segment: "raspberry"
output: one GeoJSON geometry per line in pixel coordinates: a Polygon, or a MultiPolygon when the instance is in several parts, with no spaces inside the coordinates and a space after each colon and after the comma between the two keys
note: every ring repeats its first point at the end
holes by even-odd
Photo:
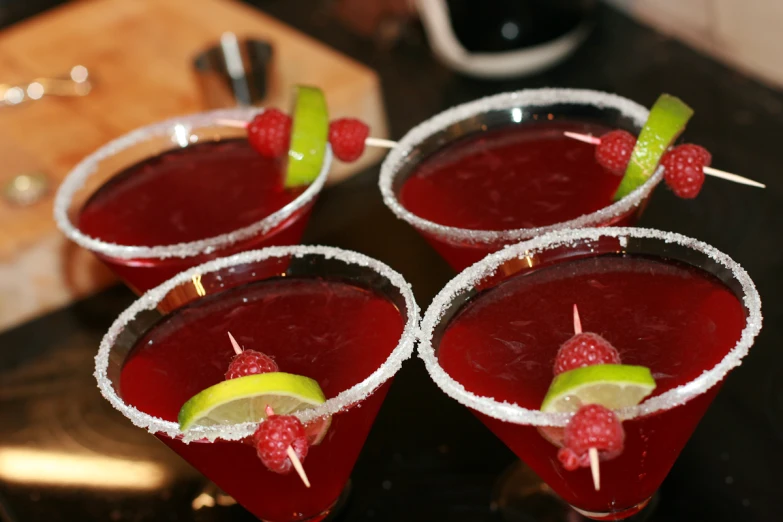
{"type": "Polygon", "coordinates": [[[572,449],[565,447],[559,449],[557,455],[558,459],[566,470],[573,471],[581,467],[590,467],[589,454],[577,455],[572,449]]]}
{"type": "Polygon", "coordinates": [[[564,439],[565,447],[558,451],[558,458],[566,469],[571,470],[581,467],[590,467],[588,451],[592,448],[597,449],[602,460],[609,460],[616,457],[622,452],[625,434],[621,423],[614,412],[598,404],[591,404],[581,407],[573,417],[565,429],[564,439]]]}
{"type": "Polygon", "coordinates": [[[300,461],[303,462],[308,452],[307,436],[303,425],[296,417],[288,415],[271,415],[264,422],[260,424],[253,437],[258,456],[265,466],[272,471],[281,474],[288,474],[294,468],[287,454],[287,447],[292,447],[300,461]]]}
{"type": "Polygon", "coordinates": [[[636,143],[636,138],[628,132],[623,130],[614,130],[602,136],[599,144],[597,145],[595,153],[596,159],[599,164],[614,174],[619,175],[623,175],[626,169],[634,147],[636,143]]]}
{"type": "Polygon", "coordinates": [[[347,118],[343,118],[331,122],[329,129],[329,141],[337,158],[345,162],[351,162],[357,160],[363,153],[365,146],[365,141],[369,134],[369,127],[364,123],[357,119],[347,118]]]}
{"type": "Polygon", "coordinates": [[[691,199],[696,197],[700,191],[705,179],[704,167],[711,165],[711,155],[705,148],[692,144],[682,144],[664,154],[660,164],[664,167],[664,177],[667,184],[676,195],[685,199],[691,199]]]}
{"type": "Polygon", "coordinates": [[[289,146],[292,122],[291,118],[287,115],[276,109],[267,109],[255,116],[252,121],[248,124],[247,129],[249,143],[258,153],[265,157],[272,158],[276,158],[284,156],[287,152],[289,146]]]}
{"type": "Polygon", "coordinates": [[[233,358],[225,375],[226,380],[232,379],[245,376],[279,371],[279,367],[272,358],[260,352],[253,350],[245,350],[233,358]]]}
{"type": "Polygon", "coordinates": [[[576,334],[563,344],[560,348],[555,359],[554,374],[558,375],[564,372],[578,368],[599,364],[621,364],[619,353],[606,339],[595,333],[585,332],[576,334]]]}

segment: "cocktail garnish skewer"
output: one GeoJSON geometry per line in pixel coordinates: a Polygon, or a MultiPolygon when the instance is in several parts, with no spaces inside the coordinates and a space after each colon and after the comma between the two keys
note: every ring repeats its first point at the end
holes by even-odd
{"type": "Polygon", "coordinates": [[[570,138],[590,144],[594,145],[598,145],[601,143],[601,139],[597,137],[590,135],[578,133],[568,131],[564,131],[564,135],[570,138]]]}
{"type": "Polygon", "coordinates": [[[589,456],[590,464],[595,491],[600,491],[600,471],[598,450],[595,448],[589,448],[588,452],[589,456]]]}
{"type": "Polygon", "coordinates": [[[311,485],[303,467],[294,450],[291,446],[288,446],[286,450],[287,454],[293,465],[296,471],[306,487],[310,489],[311,485]]]}
{"type": "MultiPolygon", "coordinates": [[[[598,450],[595,448],[589,448],[588,453],[594,486],[596,491],[600,491],[600,468],[598,450]]],[[[583,332],[577,305],[573,304],[573,315],[574,333],[578,335],[583,332]]]]}
{"type": "MultiPolygon", "coordinates": [[[[711,167],[704,167],[703,171],[705,174],[740,184],[761,188],[766,188],[766,185],[742,176],[711,167]]],[[[391,149],[397,146],[397,142],[393,140],[371,137],[367,137],[364,142],[368,146],[391,149]]],[[[567,137],[590,144],[597,145],[601,142],[600,138],[594,136],[566,131],[564,133],[567,137]]],[[[215,122],[223,126],[246,129],[248,123],[246,121],[229,119],[220,119],[215,122]]]]}
{"type": "MultiPolygon", "coordinates": [[[[364,140],[366,145],[382,148],[391,149],[398,145],[396,141],[380,138],[368,137],[364,140]]],[[[216,123],[223,126],[244,129],[248,127],[248,122],[240,120],[228,119],[217,119],[216,123]]]]}
{"type": "Polygon", "coordinates": [[[375,147],[391,149],[397,146],[397,142],[392,140],[385,139],[381,138],[369,137],[365,139],[365,144],[369,146],[373,146],[375,147]]]}
{"type": "MultiPolygon", "coordinates": [[[[706,166],[703,169],[704,173],[708,175],[737,183],[760,188],[765,188],[767,187],[763,184],[736,174],[735,174],[706,166]]],[[[564,135],[570,138],[594,145],[598,145],[601,143],[601,139],[595,136],[567,131],[565,131],[564,135]]]]}
{"type": "MultiPolygon", "coordinates": [[[[286,450],[286,452],[294,468],[304,484],[307,488],[311,488],[311,484],[309,480],[303,467],[301,462],[296,454],[295,450],[289,445],[286,450]]],[[[267,404],[265,411],[268,417],[275,414],[273,409],[267,404]]]]}
{"type": "Polygon", "coordinates": [[[243,350],[230,332],[228,332],[228,335],[233,348],[236,354],[237,355],[241,355],[243,352],[243,350]]]}
{"type": "MultiPolygon", "coordinates": [[[[312,487],[301,462],[293,448],[289,445],[286,449],[286,453],[292,464],[302,481],[307,488],[312,487]]],[[[229,339],[236,354],[239,355],[243,354],[244,350],[239,344],[231,333],[232,332],[227,332],[229,339]]],[[[268,417],[275,414],[273,409],[269,404],[265,408],[265,412],[268,417]]]]}

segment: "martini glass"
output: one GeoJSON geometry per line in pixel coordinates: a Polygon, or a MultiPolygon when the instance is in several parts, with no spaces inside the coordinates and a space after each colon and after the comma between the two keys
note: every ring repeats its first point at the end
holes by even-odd
{"type": "Polygon", "coordinates": [[[637,136],[648,117],[649,110],[631,100],[609,93],[587,90],[546,88],[504,93],[480,99],[447,109],[410,130],[389,153],[382,165],[379,184],[385,203],[397,216],[416,228],[455,270],[460,270],[505,246],[554,230],[595,226],[635,224],[653,190],[663,177],[662,168],[633,192],[615,203],[611,200],[622,178],[610,173],[595,161],[595,146],[564,137],[563,131],[599,134],[621,128],[637,136]]]}
{"type": "MultiPolygon", "coordinates": [[[[761,326],[760,298],[748,274],[729,257],[704,243],[676,234],[645,229],[604,227],[556,231],[492,254],[459,274],[436,296],[423,318],[419,352],[433,380],[445,393],[466,406],[546,483],[538,491],[550,489],[585,517],[600,520],[617,520],[646,515],[644,511],[731,369],[741,364],[761,326]],[[573,334],[571,309],[577,303],[584,329],[604,336],[618,348],[623,363],[647,366],[658,383],[652,397],[636,406],[617,411],[626,433],[623,452],[615,459],[601,462],[601,490],[595,490],[589,468],[566,472],[556,456],[570,413],[544,413],[538,409],[552,379],[555,356],[560,345],[573,334]]],[[[555,505],[552,512],[538,515],[547,520],[574,520],[575,513],[558,512],[555,505]]],[[[495,500],[501,509],[526,509],[516,499],[504,496],[495,500]]],[[[508,494],[516,489],[501,483],[499,490],[508,494]]]]}
{"type": "Polygon", "coordinates": [[[214,258],[261,247],[299,243],[313,205],[327,177],[332,157],[328,146],[320,174],[309,186],[291,189],[283,187],[284,161],[263,158],[248,145],[246,131],[217,124],[222,119],[249,121],[260,111],[256,108],[212,111],[174,118],[137,129],[105,145],[83,160],[71,171],[59,189],[54,203],[54,217],[59,227],[68,238],[93,253],[139,295],[180,272],[214,258]]]}
{"type": "Polygon", "coordinates": [[[95,373],[101,392],[110,403],[137,426],[148,430],[259,519],[274,522],[322,520],[334,509],[349,479],[350,473],[396,372],[412,353],[419,312],[409,285],[401,276],[382,263],[357,253],[320,246],[289,246],[245,252],[207,262],[182,273],[144,294],[119,316],[100,344],[95,373]],[[234,353],[226,333],[230,332],[245,349],[256,349],[274,358],[281,371],[309,377],[319,382],[327,401],[296,413],[305,426],[329,426],[310,448],[303,465],[312,486],[307,489],[296,474],[280,475],[265,468],[248,437],[253,434],[258,424],[250,423],[196,427],[182,433],[176,420],[180,406],[194,394],[222,381],[234,353]]]}

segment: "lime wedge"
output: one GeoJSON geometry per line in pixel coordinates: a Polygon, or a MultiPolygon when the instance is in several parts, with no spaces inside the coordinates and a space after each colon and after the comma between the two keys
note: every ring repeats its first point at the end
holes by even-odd
{"type": "Polygon", "coordinates": [[[316,179],[322,167],[328,138],[329,123],[327,105],[322,91],[316,87],[296,86],[294,107],[292,111],[293,119],[286,171],[285,182],[285,187],[293,187],[311,184],[316,179]]]}
{"type": "MultiPolygon", "coordinates": [[[[195,395],[184,404],[179,412],[178,419],[181,431],[185,431],[197,426],[206,426],[236,424],[246,422],[257,422],[266,418],[265,408],[268,404],[276,414],[286,415],[324,403],[326,399],[320,387],[316,381],[307,377],[281,372],[262,373],[224,381],[208,388],[195,395]]],[[[322,430],[321,440],[330,422],[329,418],[323,425],[315,430],[314,436],[318,436],[322,430]]]]}
{"type": "Polygon", "coordinates": [[[318,445],[324,440],[333,420],[331,416],[327,416],[311,421],[304,426],[307,435],[308,441],[311,446],[318,445]]]}
{"type": "Polygon", "coordinates": [[[613,410],[637,405],[652,393],[657,385],[648,368],[641,366],[600,364],[567,371],[555,377],[541,406],[541,411],[562,413],[575,412],[582,406],[588,404],[598,404],[613,410]]]}
{"type": "Polygon", "coordinates": [[[678,98],[667,94],[662,94],[651,109],[647,120],[639,135],[624,176],[613,198],[616,202],[640,186],[653,174],[663,155],[682,132],[693,113],[692,109],[678,98]]]}

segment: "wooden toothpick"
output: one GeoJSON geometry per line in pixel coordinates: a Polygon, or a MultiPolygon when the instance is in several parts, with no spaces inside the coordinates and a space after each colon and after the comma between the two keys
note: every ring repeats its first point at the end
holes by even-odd
{"type": "MultiPolygon", "coordinates": [[[[596,491],[600,491],[600,465],[598,451],[596,448],[589,448],[588,453],[594,486],[596,491]]],[[[577,305],[573,304],[573,321],[575,334],[581,334],[583,331],[577,305]]]]}
{"type": "MultiPolygon", "coordinates": [[[[761,188],[767,188],[764,184],[758,182],[738,175],[710,167],[704,167],[703,170],[705,174],[740,184],[761,188]]],[[[567,131],[565,131],[564,135],[570,138],[587,143],[595,145],[599,145],[602,141],[599,137],[567,131]]]]}
{"type": "Polygon", "coordinates": [[[596,491],[600,491],[600,470],[598,450],[595,448],[589,448],[588,452],[594,487],[596,491]]]}
{"type": "Polygon", "coordinates": [[[233,348],[237,356],[243,353],[243,350],[230,332],[228,332],[228,335],[233,348]]]}
{"type": "Polygon", "coordinates": [[[587,143],[595,145],[600,145],[601,139],[592,135],[582,134],[568,131],[564,131],[564,135],[570,138],[587,143]]]}
{"type": "Polygon", "coordinates": [[[301,462],[295,452],[293,448],[289,445],[286,450],[286,452],[293,465],[293,466],[304,484],[308,488],[312,487],[304,469],[301,462]]]}

